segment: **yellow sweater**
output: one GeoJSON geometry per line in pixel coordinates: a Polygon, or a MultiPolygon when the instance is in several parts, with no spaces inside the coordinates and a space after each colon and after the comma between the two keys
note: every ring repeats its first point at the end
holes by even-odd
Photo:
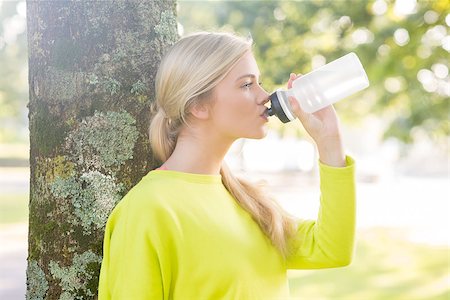
{"type": "Polygon", "coordinates": [[[335,168],[319,163],[321,184],[321,204],[317,221],[300,220],[296,237],[289,242],[295,253],[286,259],[282,257],[246,211],[239,206],[222,184],[220,175],[205,175],[163,170],[150,171],[122,200],[114,209],[107,222],[104,240],[103,257],[99,286],[99,300],[112,299],[179,299],[183,300],[224,299],[290,299],[286,270],[336,267],[348,265],[352,259],[355,227],[355,205],[354,164],[351,158],[347,156],[347,167],[335,168]]]}

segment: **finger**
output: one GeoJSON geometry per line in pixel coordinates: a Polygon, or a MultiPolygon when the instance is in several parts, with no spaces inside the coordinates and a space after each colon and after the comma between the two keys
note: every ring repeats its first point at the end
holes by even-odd
{"type": "Polygon", "coordinates": [[[295,112],[300,109],[300,106],[298,102],[293,96],[289,96],[288,99],[291,107],[294,112],[295,112]]]}
{"type": "Polygon", "coordinates": [[[295,97],[291,96],[288,98],[291,107],[295,115],[298,117],[301,115],[307,114],[301,109],[301,107],[299,103],[295,97]]]}
{"type": "Polygon", "coordinates": [[[308,133],[314,140],[315,133],[320,126],[321,123],[314,115],[304,112],[301,107],[297,101],[294,97],[289,97],[289,100],[292,106],[295,115],[308,133]],[[294,109],[295,106],[295,111],[294,109]]]}
{"type": "Polygon", "coordinates": [[[292,88],[292,85],[295,80],[302,76],[302,74],[301,73],[297,74],[294,73],[290,73],[290,77],[288,83],[288,89],[292,88]]]}
{"type": "Polygon", "coordinates": [[[323,119],[327,118],[332,115],[336,115],[336,113],[333,105],[329,105],[313,113],[313,115],[319,118],[319,119],[323,119]]]}
{"type": "Polygon", "coordinates": [[[288,89],[292,88],[292,83],[296,78],[296,77],[295,73],[290,73],[290,74],[287,86],[288,86],[288,89]]]}
{"type": "Polygon", "coordinates": [[[299,118],[302,123],[308,118],[309,118],[309,114],[302,110],[301,105],[300,107],[299,103],[294,97],[290,96],[289,99],[290,104],[293,111],[295,115],[299,118]]]}

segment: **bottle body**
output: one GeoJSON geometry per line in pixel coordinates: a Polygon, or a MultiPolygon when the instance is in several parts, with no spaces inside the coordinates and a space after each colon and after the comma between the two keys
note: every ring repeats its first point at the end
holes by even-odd
{"type": "Polygon", "coordinates": [[[269,115],[277,115],[284,123],[287,118],[290,121],[295,119],[287,97],[294,96],[303,110],[308,113],[312,113],[336,102],[369,86],[369,81],[362,65],[356,54],[352,52],[313,71],[294,80],[292,84],[292,88],[286,91],[278,90],[270,96],[272,107],[269,111],[269,115]],[[280,118],[279,114],[284,114],[283,118],[280,118]],[[279,109],[283,110],[277,113],[279,109]]]}

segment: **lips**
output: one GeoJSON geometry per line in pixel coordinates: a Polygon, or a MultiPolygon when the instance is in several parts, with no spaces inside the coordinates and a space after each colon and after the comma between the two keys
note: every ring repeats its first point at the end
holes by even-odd
{"type": "Polygon", "coordinates": [[[265,117],[266,117],[270,116],[268,114],[268,108],[264,109],[264,111],[259,115],[265,117]]]}

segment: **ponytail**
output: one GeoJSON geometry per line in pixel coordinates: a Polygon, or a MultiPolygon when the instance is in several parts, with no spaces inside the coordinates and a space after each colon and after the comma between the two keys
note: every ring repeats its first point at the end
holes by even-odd
{"type": "Polygon", "coordinates": [[[159,108],[152,118],[149,129],[149,137],[154,156],[162,162],[166,161],[170,156],[174,150],[178,134],[178,126],[173,121],[169,119],[161,108],[159,108]]]}
{"type": "Polygon", "coordinates": [[[263,232],[284,257],[287,257],[289,253],[288,245],[288,241],[295,231],[295,219],[282,209],[275,200],[271,198],[263,191],[262,187],[251,183],[244,179],[235,177],[229,169],[224,161],[221,170],[222,182],[227,189],[233,196],[239,205],[250,214],[263,232]]]}

